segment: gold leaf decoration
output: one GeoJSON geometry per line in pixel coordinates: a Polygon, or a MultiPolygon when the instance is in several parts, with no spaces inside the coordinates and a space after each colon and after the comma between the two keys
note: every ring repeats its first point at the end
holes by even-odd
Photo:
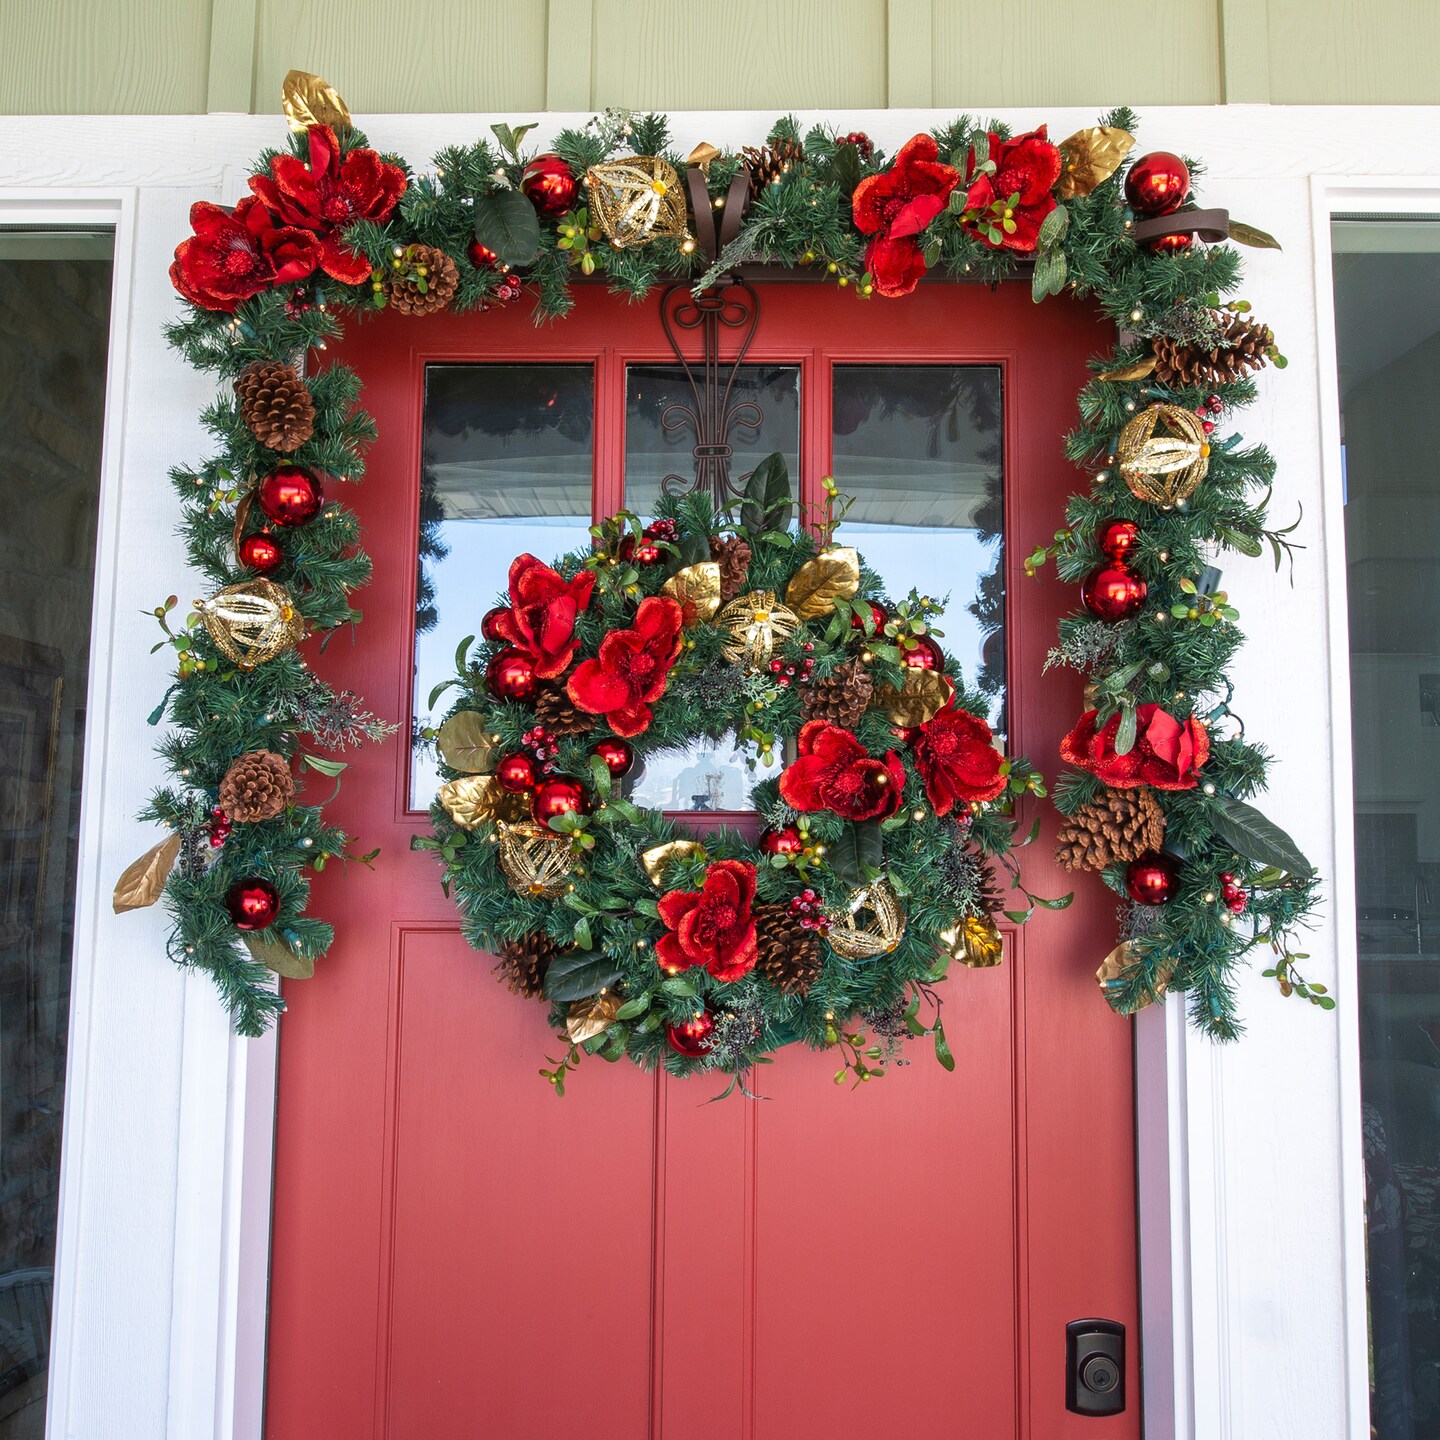
{"type": "Polygon", "coordinates": [[[793,635],[801,623],[793,611],[777,602],[773,591],[754,590],[736,598],[720,611],[715,623],[730,635],[722,650],[724,658],[753,670],[758,669],[769,660],[775,644],[793,635]]]}
{"type": "Polygon", "coordinates": [[[1278,240],[1267,232],[1243,222],[1232,219],[1229,222],[1229,240],[1254,248],[1265,248],[1280,251],[1282,248],[1278,240]]]}
{"type": "Polygon", "coordinates": [[[1097,373],[1097,379],[1111,382],[1140,380],[1150,375],[1156,369],[1156,357],[1152,355],[1130,365],[1097,373]]]}
{"type": "Polygon", "coordinates": [[[1135,143],[1134,136],[1119,127],[1096,126],[1083,129],[1064,140],[1058,146],[1062,163],[1061,175],[1054,192],[1058,199],[1065,200],[1086,196],[1114,173],[1135,143]]]}
{"type": "Polygon", "coordinates": [[[665,869],[671,862],[692,856],[703,857],[706,853],[703,844],[695,840],[680,839],[652,847],[641,854],[640,859],[646,874],[653,884],[658,887],[662,884],[665,869]]]}
{"type": "Polygon", "coordinates": [[[721,149],[708,142],[702,141],[693,148],[686,159],[686,166],[697,166],[708,179],[711,164],[724,153],[721,149]]]}
{"type": "Polygon", "coordinates": [[[482,823],[521,818],[525,814],[526,797],[505,791],[493,776],[471,774],[446,783],[438,790],[438,799],[455,824],[466,830],[473,830],[482,823]]]}
{"type": "Polygon", "coordinates": [[[849,896],[845,911],[832,917],[827,939],[832,950],[844,959],[860,961],[874,959],[895,949],[905,935],[906,915],[889,883],[882,879],[856,889],[849,896]]]}
{"type": "Polygon", "coordinates": [[[259,579],[240,583],[221,590],[207,600],[197,601],[195,606],[211,639],[219,650],[242,670],[249,670],[280,655],[304,638],[304,624],[287,591],[270,580],[259,579]]]}
{"type": "Polygon", "coordinates": [[[795,573],[786,588],[786,603],[801,621],[831,616],[837,599],[851,599],[858,593],[860,580],[858,552],[852,547],[830,547],[804,564],[795,573]]]}
{"type": "Polygon", "coordinates": [[[566,892],[575,863],[568,838],[530,820],[524,820],[513,823],[497,822],[500,865],[513,891],[534,898],[555,898],[566,892]]]}
{"type": "Polygon", "coordinates": [[[178,834],[173,833],[143,854],[122,873],[114,889],[112,903],[116,914],[151,906],[159,899],[179,855],[181,840],[178,834]]]}
{"type": "Polygon", "coordinates": [[[933,718],[947,703],[953,693],[951,685],[941,672],[907,669],[902,687],[876,686],[871,707],[885,710],[896,725],[908,728],[914,728],[933,718]]]}
{"type": "Polygon", "coordinates": [[[637,248],[659,237],[682,239],[688,235],[686,203],[679,178],[671,164],[659,157],[632,155],[590,166],[584,179],[590,198],[590,215],[616,249],[637,248]]]}
{"type": "MultiPolygon", "coordinates": [[[[1116,947],[1106,956],[1096,972],[1096,979],[1102,993],[1110,1004],[1110,986],[1142,960],[1133,942],[1126,940],[1116,947]]],[[[1125,1013],[1133,1013],[1150,1005],[1153,1000],[1164,996],[1173,973],[1173,965],[1163,964],[1158,968],[1153,987],[1154,993],[1153,997],[1143,994],[1136,1005],[1128,1009],[1125,1013]]]]}
{"type": "Polygon", "coordinates": [[[662,593],[676,600],[681,606],[684,626],[688,628],[710,621],[720,609],[721,591],[720,568],[716,561],[704,561],[681,568],[663,584],[662,593]]]}
{"type": "Polygon", "coordinates": [[[568,1008],[566,1023],[566,1033],[572,1044],[580,1044],[604,1032],[614,1020],[621,1003],[619,997],[607,990],[596,996],[575,1001],[568,1008]]]}
{"type": "Polygon", "coordinates": [[[319,76],[298,70],[290,70],[282,83],[282,108],[291,132],[302,133],[312,125],[329,125],[339,133],[352,128],[352,120],[345,102],[331,86],[319,76]]]}
{"type": "Polygon", "coordinates": [[[1115,454],[1122,478],[1136,498],[1165,508],[1178,505],[1196,491],[1207,473],[1210,445],[1199,418],[1186,408],[1169,404],[1152,404],[1131,419],[1122,430],[1115,454]]]}
{"type": "Polygon", "coordinates": [[[990,968],[1002,964],[1003,942],[1000,931],[990,916],[965,916],[939,935],[940,943],[953,958],[972,968],[990,968]]]}
{"type": "Polygon", "coordinates": [[[481,714],[474,711],[461,711],[452,716],[441,726],[436,739],[437,750],[445,763],[453,769],[472,774],[479,774],[489,770],[493,762],[493,747],[489,731],[481,714]]]}
{"type": "Polygon", "coordinates": [[[257,935],[245,934],[242,938],[255,959],[283,978],[294,979],[308,979],[314,975],[315,963],[313,958],[300,955],[282,942],[264,939],[257,935]]]}

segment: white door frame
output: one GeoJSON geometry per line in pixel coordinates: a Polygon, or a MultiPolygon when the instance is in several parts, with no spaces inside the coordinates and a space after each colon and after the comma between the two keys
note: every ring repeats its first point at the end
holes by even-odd
{"type": "MultiPolygon", "coordinates": [[[[1256,972],[1241,981],[1248,1039],[1222,1050],[1186,1030],[1176,1004],[1144,1013],[1136,1025],[1144,1403],[1149,1436],[1362,1440],[1368,1433],[1343,527],[1340,501],[1327,215],[1335,208],[1414,210],[1440,207],[1440,108],[1389,107],[1384,116],[1425,170],[1405,180],[1366,176],[1372,154],[1352,108],[1231,106],[1156,108],[1143,115],[1142,146],[1203,153],[1206,198],[1282,237],[1286,254],[1252,253],[1249,294],[1292,360],[1285,373],[1266,372],[1241,428],[1280,458],[1277,514],[1306,508],[1294,589],[1259,562],[1237,562],[1226,578],[1253,639],[1234,668],[1250,732],[1280,754],[1267,807],[1319,863],[1329,897],[1308,973],[1334,986],[1341,1006],[1332,1016],[1282,998],[1256,972]]],[[[165,958],[163,914],[110,914],[113,879],[154,837],[131,819],[161,775],[146,717],[169,681],[147,612],[170,591],[190,598],[167,467],[209,453],[197,417],[212,388],[164,345],[159,326],[179,310],[165,272],[192,200],[236,200],[253,156],[284,136],[279,117],[10,117],[0,165],[0,221],[81,218],[116,226],[117,237],[72,990],[49,1427],[54,1440],[260,1440],[276,1042],[234,1040],[207,979],[182,973],[165,958]]],[[[440,145],[488,134],[490,115],[366,117],[371,141],[422,166],[440,145]]],[[[774,118],[751,111],[674,114],[677,143],[749,141],[774,118]]],[[[949,111],[828,111],[815,118],[867,131],[889,149],[949,111]]],[[[1019,130],[1046,120],[1057,137],[1095,121],[1091,108],[1001,112],[1019,130]]],[[[588,115],[544,115],[541,136],[588,115]]]]}

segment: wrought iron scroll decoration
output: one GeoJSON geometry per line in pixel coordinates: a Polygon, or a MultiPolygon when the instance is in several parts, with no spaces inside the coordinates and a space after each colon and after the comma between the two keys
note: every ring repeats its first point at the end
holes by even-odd
{"type": "Polygon", "coordinates": [[[671,348],[685,373],[692,399],[668,404],[659,416],[663,430],[672,433],[689,427],[693,434],[693,475],[688,477],[672,472],[661,481],[662,492],[673,497],[704,490],[718,508],[743,493],[746,476],[732,477],[733,439],[756,437],[765,421],[762,409],[754,402],[733,400],[735,379],[756,333],[761,308],[753,287],[735,278],[697,296],[684,283],[668,287],[661,301],[661,321],[671,348]],[[698,330],[700,337],[700,358],[688,359],[681,339],[698,330]],[[733,357],[722,357],[722,340],[727,330],[735,333],[739,341],[733,357]]]}

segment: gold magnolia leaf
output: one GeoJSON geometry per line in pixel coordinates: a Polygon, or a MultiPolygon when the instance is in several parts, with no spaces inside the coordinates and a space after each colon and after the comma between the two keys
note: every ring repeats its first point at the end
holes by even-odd
{"type": "Polygon", "coordinates": [[[655,886],[661,886],[665,867],[673,861],[692,856],[704,856],[705,848],[699,841],[681,839],[652,847],[643,852],[640,857],[641,863],[648,877],[655,886]]]}
{"type": "Polygon", "coordinates": [[[319,76],[298,70],[290,70],[282,83],[282,108],[291,132],[302,133],[312,125],[329,125],[339,133],[353,128],[350,114],[343,100],[335,90],[319,76]]]}
{"type": "Polygon", "coordinates": [[[941,672],[907,669],[902,689],[887,685],[875,687],[870,709],[885,709],[894,724],[908,728],[919,726],[933,718],[949,700],[953,691],[945,676],[941,672]]]}
{"type": "Polygon", "coordinates": [[[1267,232],[1243,222],[1230,219],[1228,228],[1229,240],[1254,248],[1265,248],[1280,251],[1282,248],[1279,242],[1267,232]]]}
{"type": "Polygon", "coordinates": [[[1130,365],[1100,372],[1096,378],[1103,381],[1132,381],[1142,379],[1148,376],[1155,370],[1156,358],[1152,355],[1130,365]]]}
{"type": "Polygon", "coordinates": [[[580,1044],[604,1032],[614,1020],[621,1002],[613,992],[605,991],[600,995],[576,1001],[571,1004],[567,1013],[566,1032],[572,1044],[580,1044]]]}
{"type": "Polygon", "coordinates": [[[1058,199],[1066,200],[1087,195],[1115,172],[1136,141],[1130,133],[1118,127],[1097,126],[1080,130],[1059,144],[1062,166],[1061,175],[1054,192],[1058,199]]]}
{"type": "Polygon", "coordinates": [[[167,880],[178,858],[181,844],[180,835],[172,833],[133,862],[122,874],[116,884],[113,895],[113,911],[118,914],[152,905],[160,898],[167,880]]]}
{"type": "Polygon", "coordinates": [[[256,935],[246,934],[243,938],[247,947],[255,959],[283,978],[294,979],[308,979],[314,975],[315,963],[313,957],[302,956],[283,943],[275,940],[268,940],[256,935]]]}
{"type": "Polygon", "coordinates": [[[797,569],[786,588],[785,603],[802,621],[831,615],[836,599],[852,599],[858,592],[860,583],[859,558],[854,547],[830,547],[797,569]]]}
{"type": "MultiPolygon", "coordinates": [[[[1133,942],[1127,940],[1114,948],[1105,958],[1096,972],[1096,979],[1103,994],[1110,1000],[1109,987],[1140,961],[1141,957],[1133,942]]],[[[1164,996],[1173,973],[1173,965],[1162,962],[1156,974],[1153,987],[1155,1000],[1164,996]]],[[[1141,998],[1133,1007],[1127,1007],[1126,1013],[1133,1013],[1152,1003],[1152,997],[1142,993],[1141,998]]]]}
{"type": "Polygon", "coordinates": [[[445,763],[453,769],[473,774],[478,774],[489,770],[493,762],[493,748],[488,728],[482,715],[474,711],[462,711],[450,717],[441,727],[436,738],[437,750],[445,763]]]}
{"type": "Polygon", "coordinates": [[[710,143],[702,141],[693,148],[686,159],[686,166],[697,166],[708,179],[711,164],[723,154],[722,150],[710,143]]]}
{"type": "Polygon", "coordinates": [[[504,790],[494,776],[471,774],[441,785],[438,795],[440,802],[455,823],[462,828],[472,830],[482,823],[523,818],[527,813],[525,797],[504,790]]]}
{"type": "Polygon", "coordinates": [[[721,598],[720,569],[716,561],[704,561],[681,568],[662,585],[662,593],[676,600],[681,605],[684,627],[689,628],[712,619],[720,608],[721,598]]]}
{"type": "Polygon", "coordinates": [[[987,916],[965,916],[939,935],[940,942],[951,956],[971,968],[991,968],[1001,964],[1003,956],[1003,939],[992,918],[987,916]]]}

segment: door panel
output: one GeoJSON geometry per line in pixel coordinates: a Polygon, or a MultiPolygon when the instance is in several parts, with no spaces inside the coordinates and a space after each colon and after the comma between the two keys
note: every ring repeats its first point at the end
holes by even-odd
{"type": "MultiPolygon", "coordinates": [[[[285,985],[290,1009],[282,1021],[267,1433],[271,1440],[487,1436],[535,1440],[577,1430],[601,1440],[800,1440],[837,1434],[1115,1439],[1139,1435],[1137,1357],[1131,1353],[1128,1414],[1095,1422],[1064,1412],[1064,1323],[1099,1314],[1136,1327],[1131,1027],[1100,1004],[1092,976],[1110,925],[1109,904],[1094,888],[1007,936],[1002,969],[953,974],[945,988],[956,1071],[948,1075],[917,1045],[912,1063],[853,1093],[834,1084],[835,1060],[791,1049],[755,1076],[766,1101],[707,1103],[720,1086],[587,1061],[559,1102],[536,1073],[553,1046],[541,1006],[508,995],[462,938],[432,857],[407,848],[424,817],[407,812],[423,392],[427,365],[514,362],[594,367],[592,494],[597,515],[623,503],[627,366],[673,365],[654,303],[636,306],[587,289],[571,319],[538,331],[518,309],[414,322],[388,314],[353,330],[340,353],[360,371],[381,434],[354,499],[377,563],[357,644],[333,644],[315,666],[402,726],[400,736],[355,758],[335,806],[338,822],[382,853],[374,871],[330,869],[317,881],[315,909],[341,921],[338,942],[310,982],[285,985]]],[[[800,368],[801,495],[814,502],[834,463],[832,378],[840,365],[999,366],[1003,426],[1006,628],[1011,743],[1053,773],[1058,742],[1081,705],[1079,679],[1040,673],[1070,587],[1024,580],[1019,558],[1054,527],[1074,478],[1061,445],[1101,322],[1080,305],[1031,306],[1026,288],[932,285],[908,304],[864,303],[820,285],[757,286],[763,310],[746,363],[800,368]]],[[[1042,895],[1073,888],[1050,858],[1054,816],[1042,811],[1042,839],[1023,853],[1027,882],[1042,895]]],[[[496,586],[487,574],[457,616],[473,632],[496,586]]]]}

